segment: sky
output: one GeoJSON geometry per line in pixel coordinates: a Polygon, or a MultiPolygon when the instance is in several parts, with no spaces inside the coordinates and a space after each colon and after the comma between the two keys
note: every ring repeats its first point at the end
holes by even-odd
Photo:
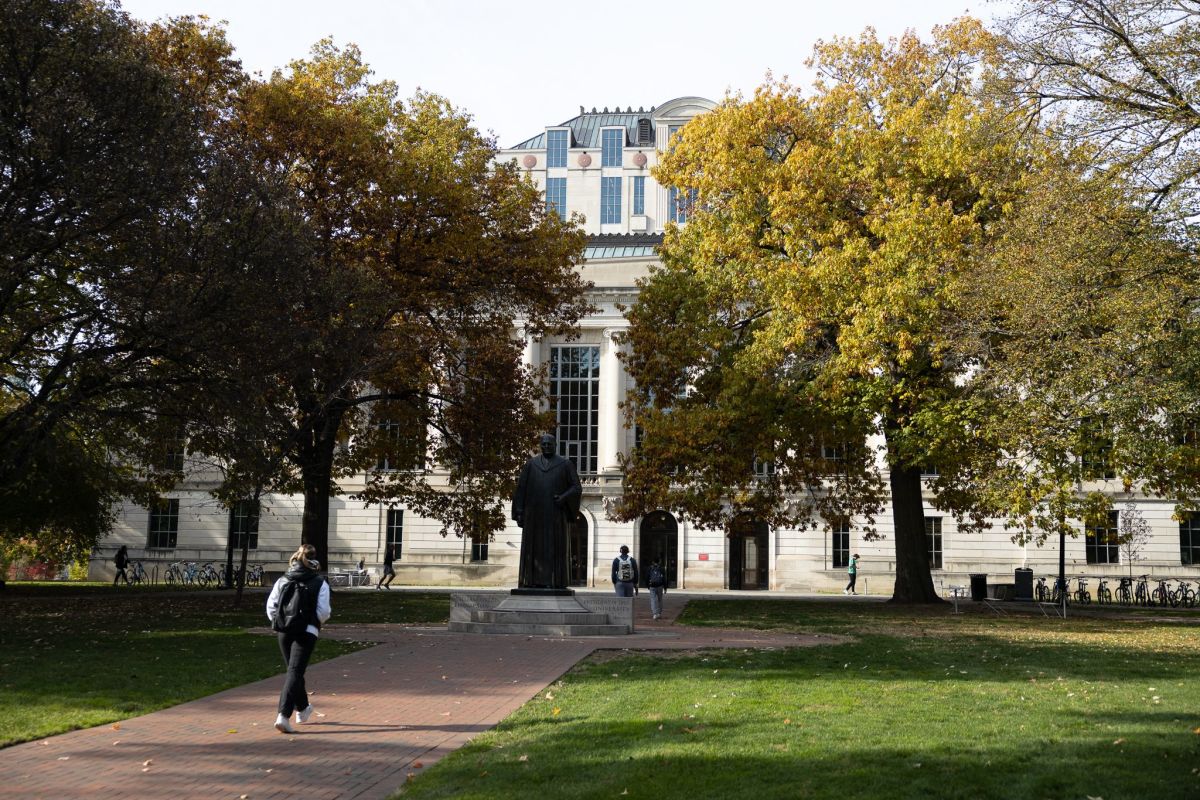
{"type": "Polygon", "coordinates": [[[616,4],[489,2],[482,0],[121,0],[125,11],[144,21],[191,14],[225,22],[229,38],[247,72],[266,74],[308,54],[313,43],[330,35],[338,45],[357,44],[377,78],[395,81],[405,97],[420,89],[437,93],[472,115],[479,129],[495,134],[501,147],[512,146],[578,114],[580,108],[651,107],[681,96],[696,95],[717,101],[730,92],[751,94],[769,73],[807,87],[811,77],[804,64],[818,40],[857,35],[870,25],[884,38],[912,29],[926,37],[934,26],[968,13],[987,21],[1004,9],[996,0],[922,0],[913,4],[888,0],[776,0],[691,0],[687,3],[616,4]]]}

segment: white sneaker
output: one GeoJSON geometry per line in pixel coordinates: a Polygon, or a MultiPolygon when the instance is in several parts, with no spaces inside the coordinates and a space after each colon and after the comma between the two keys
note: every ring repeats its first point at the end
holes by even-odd
{"type": "Polygon", "coordinates": [[[299,724],[306,724],[309,720],[314,712],[314,706],[310,703],[304,710],[296,712],[297,722],[299,724]]]}
{"type": "Polygon", "coordinates": [[[843,591],[844,595],[849,595],[850,593],[851,592],[847,589],[844,589],[843,591]]]}
{"type": "Polygon", "coordinates": [[[280,733],[295,733],[295,731],[292,727],[288,718],[281,714],[278,714],[274,726],[280,733]]]}

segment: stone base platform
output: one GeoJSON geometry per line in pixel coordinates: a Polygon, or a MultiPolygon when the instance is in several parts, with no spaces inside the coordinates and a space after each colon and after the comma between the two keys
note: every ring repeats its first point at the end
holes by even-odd
{"type": "Polygon", "coordinates": [[[613,596],[558,594],[518,594],[501,591],[452,592],[450,618],[448,629],[453,632],[472,633],[517,634],[566,637],[627,635],[633,633],[633,599],[613,596]]]}

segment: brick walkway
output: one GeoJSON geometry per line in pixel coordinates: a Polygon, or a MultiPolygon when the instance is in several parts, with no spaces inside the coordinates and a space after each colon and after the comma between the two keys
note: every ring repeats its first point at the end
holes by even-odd
{"type": "Polygon", "coordinates": [[[672,624],[687,599],[668,595],[663,620],[649,620],[644,602],[639,602],[638,632],[632,636],[570,639],[452,634],[440,628],[329,624],[324,636],[381,642],[379,646],[311,666],[306,678],[318,716],[294,735],[280,735],[272,726],[281,677],[267,679],[144,716],[0,750],[0,798],[246,798],[254,800],[273,798],[385,798],[399,788],[410,773],[417,773],[507,716],[596,649],[686,649],[706,647],[781,647],[829,643],[840,638],[686,628],[672,624]]]}

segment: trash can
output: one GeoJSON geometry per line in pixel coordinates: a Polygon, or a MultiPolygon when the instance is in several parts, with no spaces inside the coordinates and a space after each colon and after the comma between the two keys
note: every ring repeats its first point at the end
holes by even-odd
{"type": "Polygon", "coordinates": [[[970,574],[971,594],[972,601],[981,601],[987,598],[987,574],[970,574]]]}
{"type": "Polygon", "coordinates": [[[1019,601],[1033,601],[1033,570],[1029,568],[1016,568],[1014,571],[1015,593],[1015,599],[1019,601]]]}

